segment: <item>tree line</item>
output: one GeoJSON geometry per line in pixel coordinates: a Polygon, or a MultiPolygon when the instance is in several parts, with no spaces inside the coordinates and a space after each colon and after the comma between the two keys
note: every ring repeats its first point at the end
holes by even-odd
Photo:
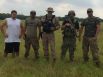
{"type": "MultiPolygon", "coordinates": [[[[11,14],[7,13],[0,13],[0,20],[4,20],[3,19],[11,17],[11,14]]],[[[23,15],[19,14],[18,16],[17,14],[17,18],[22,19],[22,20],[28,17],[28,16],[23,15]]]]}
{"type": "MultiPolygon", "coordinates": [[[[0,13],[0,20],[5,20],[3,19],[11,17],[11,14],[7,13],[0,13]]],[[[18,14],[17,17],[18,18],[22,20],[26,19],[28,16],[22,15],[23,14],[18,14]]],[[[64,19],[64,17],[58,17],[60,21],[63,21],[64,19]]],[[[82,18],[76,18],[80,21],[82,21],[84,19],[82,18]]],[[[99,18],[101,22],[102,20],[103,22],[103,19],[99,18]]],[[[38,17],[41,18],[41,17],[42,16],[38,17]]]]}

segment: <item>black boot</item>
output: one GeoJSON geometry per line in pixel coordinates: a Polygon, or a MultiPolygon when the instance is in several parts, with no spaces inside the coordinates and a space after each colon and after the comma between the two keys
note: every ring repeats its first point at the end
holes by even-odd
{"type": "Polygon", "coordinates": [[[70,57],[70,63],[74,63],[74,57],[70,57]]]}
{"type": "Polygon", "coordinates": [[[40,58],[39,55],[35,55],[35,59],[38,60],[40,58]]]}
{"type": "Polygon", "coordinates": [[[49,63],[49,57],[46,56],[45,58],[49,63]]]}
{"type": "Polygon", "coordinates": [[[88,57],[84,57],[84,63],[86,63],[90,60],[89,59],[88,57]]]}
{"type": "Polygon", "coordinates": [[[63,61],[65,57],[64,55],[61,55],[60,59],[61,57],[61,61],[63,61]]]}
{"type": "Polygon", "coordinates": [[[53,58],[53,63],[57,62],[56,61],[56,58],[53,58]]]}
{"type": "Polygon", "coordinates": [[[100,67],[100,62],[95,62],[96,67],[100,68],[98,67],[100,67]]]}
{"type": "Polygon", "coordinates": [[[7,57],[8,55],[8,53],[6,52],[4,52],[4,57],[7,57]]]}
{"type": "Polygon", "coordinates": [[[29,53],[25,52],[24,58],[25,57],[27,59],[29,55],[29,53]]]}
{"type": "Polygon", "coordinates": [[[39,52],[37,52],[39,51],[35,52],[35,59],[39,59],[39,52]]]}
{"type": "Polygon", "coordinates": [[[15,58],[15,52],[12,52],[12,57],[15,58]]]}
{"type": "Polygon", "coordinates": [[[19,52],[14,53],[16,54],[16,57],[19,57],[19,52]]]}
{"type": "Polygon", "coordinates": [[[71,52],[69,53],[70,63],[72,63],[74,62],[74,52],[71,52]]]}

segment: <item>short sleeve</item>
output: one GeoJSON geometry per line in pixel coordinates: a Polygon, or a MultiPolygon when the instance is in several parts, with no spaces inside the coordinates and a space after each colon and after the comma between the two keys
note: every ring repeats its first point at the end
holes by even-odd
{"type": "Polygon", "coordinates": [[[81,22],[81,26],[85,26],[85,20],[84,18],[81,22]]]}
{"type": "Polygon", "coordinates": [[[100,19],[98,18],[96,18],[96,25],[100,25],[100,19]]]}
{"type": "Polygon", "coordinates": [[[55,26],[60,26],[59,19],[57,18],[55,18],[55,26]]]}
{"type": "Polygon", "coordinates": [[[38,18],[38,27],[41,27],[42,25],[41,19],[40,21],[38,18]]]}

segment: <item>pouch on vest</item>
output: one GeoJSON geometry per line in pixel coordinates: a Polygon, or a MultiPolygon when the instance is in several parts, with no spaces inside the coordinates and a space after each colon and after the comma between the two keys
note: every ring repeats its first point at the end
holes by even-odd
{"type": "Polygon", "coordinates": [[[69,16],[66,16],[65,18],[65,22],[68,23],[72,24],[70,25],[72,26],[66,27],[65,28],[63,32],[63,35],[66,37],[75,37],[76,35],[75,26],[71,20],[70,20],[69,16]]]}
{"type": "Polygon", "coordinates": [[[64,32],[63,30],[63,35],[66,37],[75,37],[76,36],[76,32],[74,28],[73,30],[71,27],[65,27],[64,32]]]}
{"type": "Polygon", "coordinates": [[[53,22],[53,17],[54,19],[55,15],[52,16],[52,19],[47,19],[47,14],[46,17],[45,22],[43,22],[43,32],[50,33],[52,33],[54,31],[50,29],[53,27],[55,27],[55,26],[53,22]]]}

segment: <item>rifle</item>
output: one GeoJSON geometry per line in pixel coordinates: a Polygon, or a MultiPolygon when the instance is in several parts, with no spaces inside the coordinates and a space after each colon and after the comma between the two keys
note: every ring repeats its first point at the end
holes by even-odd
{"type": "Polygon", "coordinates": [[[71,25],[70,26],[66,26],[65,29],[67,31],[73,31],[71,32],[75,34],[74,35],[78,36],[77,35],[75,31],[75,26],[73,22],[69,16],[70,15],[66,15],[65,18],[66,23],[70,23],[71,25]]]}

